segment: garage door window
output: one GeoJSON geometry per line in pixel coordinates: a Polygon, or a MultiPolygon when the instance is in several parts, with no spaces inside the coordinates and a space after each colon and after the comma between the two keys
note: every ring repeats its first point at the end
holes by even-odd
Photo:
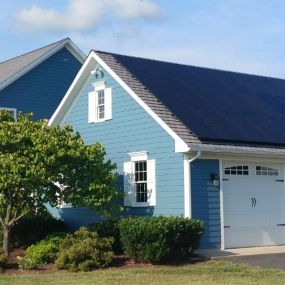
{"type": "Polygon", "coordinates": [[[272,168],[263,166],[256,166],[256,175],[271,176],[278,176],[278,174],[279,174],[277,169],[272,168]]]}
{"type": "Polygon", "coordinates": [[[224,174],[229,175],[249,175],[249,167],[244,165],[240,165],[236,166],[226,167],[224,171],[224,174]]]}

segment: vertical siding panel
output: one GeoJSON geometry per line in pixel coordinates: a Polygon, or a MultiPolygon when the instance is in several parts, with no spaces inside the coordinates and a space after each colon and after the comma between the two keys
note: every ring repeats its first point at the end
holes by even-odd
{"type": "Polygon", "coordinates": [[[218,187],[213,187],[210,177],[212,173],[219,174],[219,160],[208,160],[200,159],[195,161],[191,165],[191,181],[192,203],[192,217],[198,219],[202,220],[205,224],[205,230],[200,243],[200,248],[220,248],[221,244],[221,235],[220,212],[220,192],[218,187]]]}
{"type": "MultiPolygon", "coordinates": [[[[175,142],[144,110],[104,69],[104,77],[96,78],[95,75],[91,75],[80,94],[74,106],[67,115],[63,124],[71,124],[75,131],[79,131],[87,144],[93,144],[100,141],[106,149],[107,157],[117,164],[117,171],[119,175],[119,181],[118,186],[123,192],[123,165],[125,161],[130,161],[129,152],[142,151],[149,151],[149,159],[156,159],[156,184],[157,202],[155,207],[142,207],[138,208],[126,207],[124,211],[124,215],[183,215],[184,211],[183,162],[183,155],[175,153],[175,142]],[[112,87],[112,120],[99,123],[88,123],[88,93],[94,89],[92,83],[103,80],[107,88],[112,87]]],[[[90,223],[91,219],[97,220],[96,215],[91,213],[85,209],[67,209],[62,209],[60,214],[72,227],[78,226],[79,223],[84,224],[90,223]],[[76,212],[80,213],[80,222],[76,216],[76,212]]]]}

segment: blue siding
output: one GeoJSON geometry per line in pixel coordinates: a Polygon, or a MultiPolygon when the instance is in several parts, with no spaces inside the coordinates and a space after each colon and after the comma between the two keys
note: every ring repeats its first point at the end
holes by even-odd
{"type": "MultiPolygon", "coordinates": [[[[119,187],[123,192],[123,163],[130,160],[128,153],[138,151],[148,151],[150,159],[156,159],[156,174],[157,206],[153,208],[152,207],[136,208],[126,208],[124,214],[129,215],[183,215],[184,211],[184,200],[183,155],[175,153],[175,142],[136,102],[105,70],[104,73],[104,78],[96,79],[94,75],[91,75],[81,92],[79,97],[66,118],[64,124],[71,124],[75,130],[80,132],[87,144],[93,144],[99,141],[104,145],[107,153],[107,157],[117,164],[117,171],[120,176],[119,183],[119,187]],[[93,90],[92,82],[105,80],[106,87],[112,87],[112,104],[113,116],[112,120],[99,123],[88,123],[88,92],[93,90]]],[[[73,216],[76,212],[69,209],[61,209],[61,216],[65,218],[72,227],[78,221],[77,217],[73,216]],[[74,217],[74,224],[72,220],[74,217]]],[[[83,225],[91,221],[90,212],[86,212],[86,215],[81,214],[81,221],[83,225]]],[[[97,218],[94,214],[94,222],[97,218]]]]}
{"type": "Polygon", "coordinates": [[[34,112],[34,119],[46,118],[50,118],[62,99],[77,73],[81,67],[81,64],[65,47],[23,76],[2,90],[0,92],[0,107],[18,108],[16,109],[25,113],[30,112],[34,112]]]}
{"type": "Polygon", "coordinates": [[[191,181],[192,203],[192,217],[204,221],[205,225],[205,231],[202,237],[200,244],[200,248],[220,248],[221,244],[221,235],[220,212],[220,192],[218,187],[213,187],[210,177],[211,177],[211,173],[219,174],[219,160],[207,160],[201,159],[194,161],[191,165],[191,181]]]}

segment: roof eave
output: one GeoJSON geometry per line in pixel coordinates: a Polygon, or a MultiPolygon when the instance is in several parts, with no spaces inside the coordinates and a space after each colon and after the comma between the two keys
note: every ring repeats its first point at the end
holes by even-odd
{"type": "Polygon", "coordinates": [[[211,153],[221,154],[242,155],[253,155],[260,156],[281,157],[279,156],[285,157],[285,149],[281,148],[260,147],[250,146],[244,146],[222,145],[217,145],[213,144],[209,145],[205,144],[199,144],[195,145],[191,145],[190,150],[190,152],[195,152],[199,151],[211,153]]]}

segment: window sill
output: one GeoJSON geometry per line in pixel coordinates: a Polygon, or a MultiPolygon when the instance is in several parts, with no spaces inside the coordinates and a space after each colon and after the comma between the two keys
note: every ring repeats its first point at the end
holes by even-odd
{"type": "Polygon", "coordinates": [[[136,208],[137,206],[137,208],[142,207],[150,207],[150,204],[148,203],[136,203],[132,204],[131,208],[132,207],[136,208]]]}
{"type": "Polygon", "coordinates": [[[101,119],[99,120],[98,120],[94,122],[87,122],[90,124],[95,124],[100,123],[111,120],[113,119],[101,119]]]}

